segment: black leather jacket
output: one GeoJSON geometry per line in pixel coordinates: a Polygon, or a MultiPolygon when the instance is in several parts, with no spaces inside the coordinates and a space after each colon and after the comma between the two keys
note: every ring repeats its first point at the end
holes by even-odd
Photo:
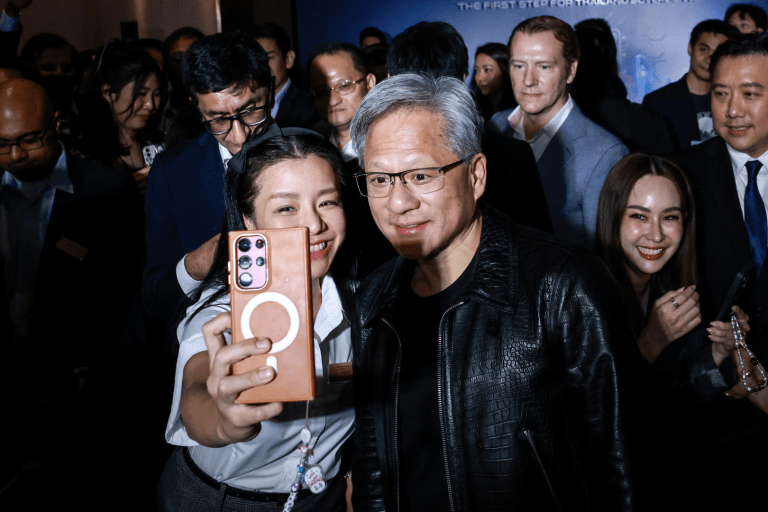
{"type": "MultiPolygon", "coordinates": [[[[627,352],[634,342],[616,285],[596,255],[531,229],[517,226],[509,219],[486,205],[483,209],[482,235],[474,275],[459,301],[442,315],[439,336],[438,393],[444,460],[435,461],[436,470],[445,471],[452,511],[479,510],[604,510],[614,512],[632,509],[632,489],[626,449],[624,398],[627,352]]],[[[398,426],[397,405],[399,392],[400,332],[408,327],[398,323],[397,299],[410,282],[415,264],[400,257],[384,265],[362,285],[356,296],[354,370],[356,405],[354,492],[353,501],[356,512],[367,510],[399,510],[398,426]]]]}

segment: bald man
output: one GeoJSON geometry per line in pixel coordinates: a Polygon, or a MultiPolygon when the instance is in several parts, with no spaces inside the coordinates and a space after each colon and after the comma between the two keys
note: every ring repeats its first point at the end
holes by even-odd
{"type": "Polygon", "coordinates": [[[77,374],[110,374],[120,337],[122,321],[132,292],[137,295],[141,268],[141,210],[132,176],[67,154],[58,138],[60,120],[43,88],[32,81],[13,79],[0,83],[0,287],[0,339],[4,357],[0,358],[0,385],[9,401],[6,419],[0,423],[0,439],[6,440],[0,462],[0,510],[27,509],[8,506],[9,492],[3,488],[11,480],[17,486],[30,485],[21,469],[27,459],[42,459],[53,474],[51,480],[67,482],[70,475],[84,476],[76,460],[87,460],[104,448],[94,430],[98,425],[85,426],[81,423],[99,408],[81,396],[77,374]]]}

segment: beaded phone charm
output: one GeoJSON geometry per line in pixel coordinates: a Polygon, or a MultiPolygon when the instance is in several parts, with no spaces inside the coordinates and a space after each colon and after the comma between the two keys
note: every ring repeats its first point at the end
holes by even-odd
{"type": "Polygon", "coordinates": [[[321,466],[308,464],[308,459],[314,455],[309,446],[312,436],[311,432],[308,427],[308,416],[309,402],[308,400],[305,422],[305,426],[301,432],[301,442],[298,447],[301,453],[301,457],[297,467],[297,474],[291,486],[291,492],[284,506],[283,512],[291,512],[303,482],[312,493],[317,494],[323,491],[326,487],[321,466]]]}
{"type": "Polygon", "coordinates": [[[768,378],[762,364],[759,361],[754,354],[748,347],[745,342],[743,334],[734,313],[731,313],[731,325],[734,333],[735,345],[741,368],[742,378],[742,382],[747,392],[754,392],[756,394],[768,385],[768,378]],[[751,374],[745,370],[741,352],[742,349],[746,351],[751,363],[760,373],[762,377],[762,381],[755,387],[750,387],[747,383],[747,378],[751,374]]]}

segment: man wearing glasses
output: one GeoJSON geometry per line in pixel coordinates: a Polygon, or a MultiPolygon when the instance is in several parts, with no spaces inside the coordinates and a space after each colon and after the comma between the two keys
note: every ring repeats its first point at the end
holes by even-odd
{"type": "MultiPolygon", "coordinates": [[[[3,347],[0,380],[13,416],[24,421],[4,421],[0,427],[1,438],[14,440],[5,447],[0,467],[0,510],[29,509],[28,494],[16,492],[45,480],[53,486],[36,504],[41,509],[55,508],[60,503],[75,502],[78,486],[73,479],[85,478],[99,486],[107,486],[93,471],[103,459],[104,427],[91,421],[98,402],[99,418],[115,413],[109,404],[123,403],[117,390],[105,381],[106,375],[119,375],[126,357],[123,320],[131,298],[139,292],[141,237],[139,197],[130,175],[66,153],[58,138],[61,121],[43,87],[30,81],[15,78],[0,84],[0,334],[3,347]],[[26,459],[39,459],[35,466],[47,468],[39,473],[20,471],[26,459]],[[61,418],[56,423],[56,435],[51,435],[51,417],[61,418]],[[86,380],[87,370],[100,378],[86,380]],[[21,496],[25,502],[13,503],[14,496],[21,496]],[[110,395],[110,402],[101,393],[106,388],[110,395]],[[89,392],[82,393],[87,380],[89,392]],[[111,350],[121,347],[119,356],[111,350]]],[[[111,427],[108,436],[120,435],[111,427]]]]}
{"type": "Polygon", "coordinates": [[[400,255],[377,270],[358,288],[353,328],[356,419],[353,505],[356,510],[595,510],[614,511],[631,510],[633,500],[624,429],[626,396],[624,384],[632,338],[618,292],[602,263],[592,253],[533,229],[515,225],[511,219],[479,201],[486,186],[486,157],[481,152],[482,120],[465,85],[456,78],[400,74],[378,84],[361,103],[350,129],[363,171],[355,176],[360,193],[367,197],[375,222],[400,255]]]}
{"type": "Polygon", "coordinates": [[[212,261],[224,212],[223,195],[226,164],[241,148],[244,142],[263,131],[271,123],[270,112],[273,100],[273,87],[267,54],[253,38],[235,34],[215,34],[194,43],[185,54],[182,73],[186,89],[205,127],[205,134],[176,149],[161,153],[153,164],[147,183],[145,199],[147,258],[143,282],[144,303],[150,313],[161,318],[172,318],[179,310],[180,302],[193,291],[205,276],[212,261]]]}
{"type": "Polygon", "coordinates": [[[366,72],[364,58],[359,49],[348,43],[324,43],[314,49],[308,59],[310,91],[314,96],[318,112],[332,128],[329,139],[339,148],[346,162],[352,160],[357,156],[354,152],[349,133],[350,123],[361,101],[376,84],[375,75],[366,72]]]}

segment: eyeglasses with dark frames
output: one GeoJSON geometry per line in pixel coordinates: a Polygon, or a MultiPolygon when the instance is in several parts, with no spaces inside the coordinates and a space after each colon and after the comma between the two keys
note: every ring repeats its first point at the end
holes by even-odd
{"type": "Polygon", "coordinates": [[[0,155],[5,155],[10,153],[13,146],[17,146],[24,151],[36,150],[43,147],[43,141],[53,123],[55,116],[52,116],[49,121],[44,131],[39,135],[28,135],[15,142],[0,141],[0,155]]]}
{"type": "Polygon", "coordinates": [[[441,167],[433,167],[412,169],[396,173],[357,173],[353,175],[357,183],[358,188],[361,194],[366,197],[381,198],[389,196],[395,183],[395,178],[399,178],[404,187],[410,192],[417,195],[438,191],[444,187],[444,173],[460,164],[464,161],[460,160],[441,167]]]}
{"type": "Polygon", "coordinates": [[[204,120],[203,123],[207,132],[213,135],[223,135],[229,133],[235,120],[239,121],[244,126],[256,126],[264,122],[268,117],[268,105],[252,108],[231,116],[225,116],[210,120],[204,120]]]}
{"type": "Polygon", "coordinates": [[[351,93],[355,90],[355,86],[365,80],[366,76],[356,81],[349,80],[345,80],[336,86],[334,87],[318,88],[313,90],[312,93],[317,99],[325,99],[330,95],[330,91],[334,89],[338,94],[343,96],[351,93]]]}

